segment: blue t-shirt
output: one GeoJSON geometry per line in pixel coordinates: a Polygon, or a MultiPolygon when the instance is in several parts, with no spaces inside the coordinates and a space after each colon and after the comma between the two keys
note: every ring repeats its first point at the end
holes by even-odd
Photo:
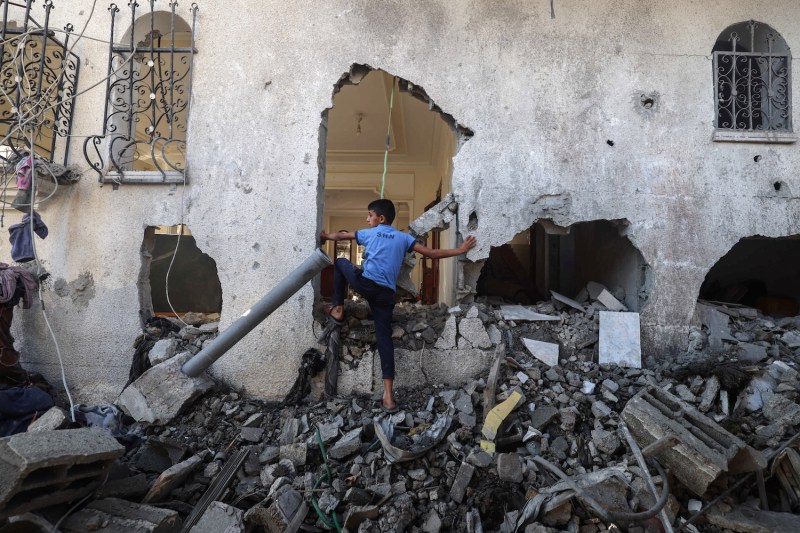
{"type": "Polygon", "coordinates": [[[413,250],[416,240],[408,234],[397,230],[391,226],[382,224],[373,228],[359,230],[355,232],[356,242],[365,247],[362,266],[364,272],[362,276],[382,286],[387,287],[394,291],[396,290],[396,283],[405,255],[413,250]]]}

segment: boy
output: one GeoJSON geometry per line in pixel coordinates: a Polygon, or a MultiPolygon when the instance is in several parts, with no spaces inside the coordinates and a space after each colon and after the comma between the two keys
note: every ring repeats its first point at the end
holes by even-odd
{"type": "Polygon", "coordinates": [[[330,317],[337,321],[342,321],[344,314],[344,298],[347,284],[366,299],[371,309],[375,325],[377,346],[380,357],[384,388],[382,402],[383,411],[390,413],[399,411],[393,396],[394,366],[394,351],[391,322],[397,279],[406,253],[413,251],[434,259],[452,257],[465,253],[475,246],[475,237],[468,236],[458,249],[431,249],[422,245],[409,235],[395,229],[391,225],[395,217],[395,207],[389,199],[378,199],[368,205],[367,223],[370,228],[351,232],[326,233],[322,230],[320,237],[322,244],[326,241],[354,240],[365,247],[363,258],[363,270],[357,268],[347,259],[337,258],[334,265],[334,287],[330,317]]]}

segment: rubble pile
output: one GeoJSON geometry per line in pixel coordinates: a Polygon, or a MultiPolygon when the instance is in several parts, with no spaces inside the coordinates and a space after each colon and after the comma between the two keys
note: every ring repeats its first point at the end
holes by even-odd
{"type": "MultiPolygon", "coordinates": [[[[646,369],[599,363],[602,317],[610,307],[589,296],[571,304],[556,299],[533,306],[490,305],[487,301],[455,307],[399,305],[394,319],[396,346],[417,349],[430,345],[483,348],[495,354],[494,365],[484,374],[457,386],[434,384],[398,391],[399,413],[383,414],[378,395],[307,399],[296,406],[261,402],[218,386],[167,423],[128,425],[126,452],[91,498],[60,525],[63,531],[112,531],[112,524],[135,524],[146,531],[226,531],[460,531],[502,531],[598,533],[620,527],[629,531],[797,531],[800,526],[800,456],[794,442],[800,428],[798,393],[800,361],[800,320],[769,318],[750,308],[699,303],[697,325],[690,333],[690,350],[677,360],[650,363],[646,369]],[[550,365],[532,342],[557,346],[556,359],[550,365]]],[[[343,332],[343,362],[354,364],[373,349],[367,311],[356,305],[347,307],[348,324],[343,332]]],[[[175,345],[167,359],[198,350],[214,326],[196,324],[169,331],[149,349],[165,341],[175,345]]],[[[41,510],[37,519],[55,522],[68,510],[64,506],[41,510]]]]}

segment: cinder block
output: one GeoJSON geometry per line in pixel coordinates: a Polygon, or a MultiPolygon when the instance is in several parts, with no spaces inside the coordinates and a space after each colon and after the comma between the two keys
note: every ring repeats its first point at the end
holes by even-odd
{"type": "Polygon", "coordinates": [[[98,486],[116,459],[124,455],[124,448],[107,432],[94,428],[44,431],[33,433],[24,433],[0,439],[0,481],[0,518],[6,517],[72,500],[83,496],[98,486]]]}
{"type": "Polygon", "coordinates": [[[763,455],[701,413],[697,409],[673,395],[659,388],[649,387],[642,390],[627,403],[621,415],[639,445],[644,448],[666,435],[674,435],[680,440],[679,444],[658,454],[656,458],[671,470],[681,483],[699,496],[703,495],[711,484],[725,472],[732,474],[766,468],[766,460],[763,455]]]}

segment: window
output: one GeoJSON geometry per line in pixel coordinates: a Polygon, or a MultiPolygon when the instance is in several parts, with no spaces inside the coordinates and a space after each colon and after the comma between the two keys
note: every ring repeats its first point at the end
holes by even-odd
{"type": "Polygon", "coordinates": [[[170,11],[154,11],[157,0],[152,0],[149,14],[138,16],[136,2],[129,2],[130,16],[133,23],[122,36],[116,34],[119,8],[113,4],[111,8],[111,30],[103,132],[86,140],[83,150],[87,160],[98,173],[101,182],[120,183],[176,183],[185,181],[186,148],[194,50],[194,29],[197,12],[196,3],[190,7],[191,26],[176,14],[177,2],[169,2],[170,11]]]}
{"type": "Polygon", "coordinates": [[[797,138],[792,134],[791,113],[791,53],[784,39],[768,25],[751,20],[730,26],[719,36],[713,50],[713,63],[715,86],[716,127],[715,140],[766,141],[771,142],[793,142],[797,138]]]}
{"type": "Polygon", "coordinates": [[[68,154],[75,94],[81,60],[70,51],[73,26],[68,24],[64,30],[49,27],[50,13],[54,6],[51,0],[46,1],[37,9],[32,0],[21,2],[0,2],[2,25],[0,29],[0,116],[1,160],[13,163],[31,152],[38,158],[53,162],[59,157],[66,166],[68,154]],[[57,39],[56,35],[63,36],[63,40],[57,39]]]}

